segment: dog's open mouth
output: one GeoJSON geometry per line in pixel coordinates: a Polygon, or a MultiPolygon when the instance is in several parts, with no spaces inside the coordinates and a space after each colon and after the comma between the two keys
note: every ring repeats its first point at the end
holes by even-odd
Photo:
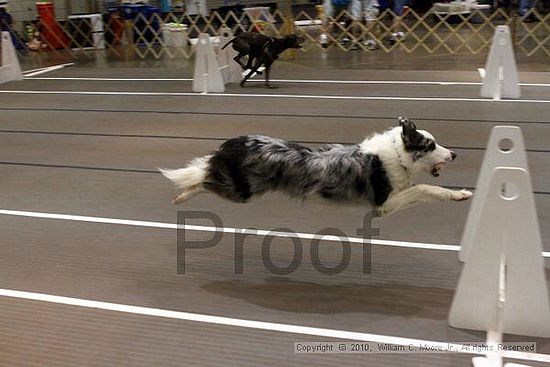
{"type": "Polygon", "coordinates": [[[444,162],[437,162],[432,168],[431,172],[432,176],[437,177],[439,177],[439,171],[446,166],[446,163],[444,162]]]}

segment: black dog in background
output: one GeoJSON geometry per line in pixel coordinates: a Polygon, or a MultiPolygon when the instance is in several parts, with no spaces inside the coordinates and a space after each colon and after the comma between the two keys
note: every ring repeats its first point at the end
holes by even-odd
{"type": "Polygon", "coordinates": [[[282,38],[269,37],[259,33],[247,32],[242,32],[222,47],[222,50],[230,44],[232,44],[233,49],[239,53],[234,59],[244,70],[249,70],[244,77],[240,84],[241,87],[244,87],[245,82],[256,73],[261,74],[258,70],[261,66],[265,67],[265,87],[274,87],[269,83],[270,67],[283,51],[292,48],[297,49],[301,48],[305,39],[294,34],[289,35],[282,38]],[[245,56],[249,56],[246,65],[240,60],[245,56]]]}

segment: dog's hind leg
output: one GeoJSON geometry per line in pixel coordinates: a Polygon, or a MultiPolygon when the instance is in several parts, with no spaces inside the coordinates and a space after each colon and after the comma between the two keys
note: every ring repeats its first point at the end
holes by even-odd
{"type": "Polygon", "coordinates": [[[202,184],[197,184],[186,189],[180,194],[173,199],[172,203],[175,204],[181,204],[189,200],[194,197],[200,193],[204,190],[202,186],[202,184]]]}
{"type": "Polygon", "coordinates": [[[258,69],[262,66],[266,66],[266,70],[267,69],[267,65],[269,64],[270,66],[273,61],[265,55],[263,57],[259,57],[255,59],[254,64],[251,69],[247,68],[247,72],[240,84],[241,87],[244,87],[245,82],[250,78],[256,74],[260,75],[263,73],[258,71],[258,69]],[[266,64],[266,59],[268,63],[268,64],[266,64]]]}
{"type": "Polygon", "coordinates": [[[437,186],[423,184],[419,184],[397,193],[390,197],[382,206],[377,208],[378,212],[383,216],[389,215],[395,212],[420,203],[435,201],[461,201],[469,199],[473,195],[471,192],[464,190],[456,191],[437,186]]]}
{"type": "Polygon", "coordinates": [[[193,159],[185,168],[178,169],[174,170],[160,169],[160,173],[174,183],[176,187],[184,191],[171,202],[178,204],[185,202],[204,190],[203,184],[206,178],[209,167],[209,162],[212,155],[208,155],[203,157],[193,159]]]}
{"type": "Polygon", "coordinates": [[[239,53],[238,55],[233,58],[233,60],[239,64],[243,70],[246,69],[246,65],[245,64],[241,62],[242,57],[243,57],[247,54],[243,53],[239,53]]]}
{"type": "Polygon", "coordinates": [[[265,65],[265,86],[269,88],[276,88],[276,86],[272,85],[269,80],[271,66],[273,62],[272,61],[268,61],[265,65]]]}
{"type": "Polygon", "coordinates": [[[252,69],[255,58],[256,57],[252,54],[248,54],[248,56],[246,64],[244,67],[244,69],[252,69]]]}
{"type": "Polygon", "coordinates": [[[243,87],[244,87],[245,82],[249,79],[256,73],[257,69],[257,67],[253,67],[255,68],[251,69],[252,70],[246,69],[249,70],[247,74],[245,75],[243,79],[240,83],[240,86],[243,87]]]}

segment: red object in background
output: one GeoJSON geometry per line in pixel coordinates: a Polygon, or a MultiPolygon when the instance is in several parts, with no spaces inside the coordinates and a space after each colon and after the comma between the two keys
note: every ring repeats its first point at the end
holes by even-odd
{"type": "Polygon", "coordinates": [[[42,41],[47,44],[50,48],[57,49],[64,48],[68,48],[70,43],[68,38],[63,30],[55,20],[55,13],[54,4],[50,2],[37,2],[36,5],[41,27],[40,28],[40,33],[42,41]]]}

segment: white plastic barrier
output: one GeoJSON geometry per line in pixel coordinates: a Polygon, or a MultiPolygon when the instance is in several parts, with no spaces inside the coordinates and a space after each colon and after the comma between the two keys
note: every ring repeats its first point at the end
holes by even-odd
{"type": "Polygon", "coordinates": [[[459,256],[460,261],[467,261],[471,249],[474,243],[474,236],[477,232],[481,217],[481,211],[485,207],[487,198],[489,197],[490,183],[490,177],[496,167],[519,167],[528,170],[527,160],[526,156],[523,136],[520,128],[513,126],[495,126],[491,132],[476,185],[476,191],[471,204],[461,241],[461,250],[459,256]]]}
{"type": "MultiPolygon", "coordinates": [[[[193,84],[193,91],[197,92],[206,93],[212,92],[217,93],[225,92],[225,84],[232,82],[237,82],[241,80],[240,67],[233,59],[236,55],[231,45],[228,46],[217,55],[214,50],[214,43],[207,33],[200,33],[198,39],[196,52],[195,65],[193,84]]],[[[219,45],[221,49],[232,37],[230,30],[222,31],[223,36],[219,37],[219,45]]]]}
{"type": "MultiPolygon", "coordinates": [[[[475,196],[471,206],[462,240],[461,260],[465,262],[449,314],[449,324],[454,327],[487,331],[487,343],[502,343],[504,333],[543,337],[550,337],[550,309],[539,225],[521,130],[517,127],[507,126],[497,126],[492,130],[477,184],[475,196]]],[[[476,357],[472,360],[475,367],[503,367],[503,361],[501,355],[488,353],[485,357],[476,357]]],[[[507,363],[505,367],[526,367],[518,364],[507,363]]]]}
{"type": "Polygon", "coordinates": [[[450,311],[449,324],[454,327],[550,338],[550,307],[542,251],[542,244],[532,188],[528,171],[522,168],[508,167],[500,167],[493,170],[490,180],[488,195],[480,214],[480,220],[474,236],[474,243],[463,269],[450,311]],[[505,192],[502,185],[506,185],[505,192]]]}
{"type": "Polygon", "coordinates": [[[199,35],[196,52],[194,75],[192,88],[194,92],[206,93],[211,92],[220,93],[225,91],[225,87],[219,66],[218,65],[213,45],[208,34],[201,33],[199,35]]]}
{"type": "Polygon", "coordinates": [[[18,58],[9,32],[3,31],[1,34],[1,49],[2,47],[1,57],[2,63],[0,67],[0,84],[8,82],[13,81],[23,80],[23,76],[21,70],[18,58]]]}
{"type": "Polygon", "coordinates": [[[496,28],[484,71],[480,72],[482,76],[483,80],[480,96],[500,101],[501,97],[515,98],[519,98],[521,94],[514,52],[509,27],[503,25],[496,28]]]}
{"type": "MultiPolygon", "coordinates": [[[[240,82],[241,78],[241,69],[240,65],[236,62],[234,60],[238,53],[229,45],[224,49],[219,51],[217,58],[218,64],[221,70],[223,79],[225,84],[232,83],[236,83],[240,82]]],[[[220,41],[220,49],[229,42],[229,41],[233,39],[233,34],[229,28],[222,28],[221,32],[220,41]]]]}

